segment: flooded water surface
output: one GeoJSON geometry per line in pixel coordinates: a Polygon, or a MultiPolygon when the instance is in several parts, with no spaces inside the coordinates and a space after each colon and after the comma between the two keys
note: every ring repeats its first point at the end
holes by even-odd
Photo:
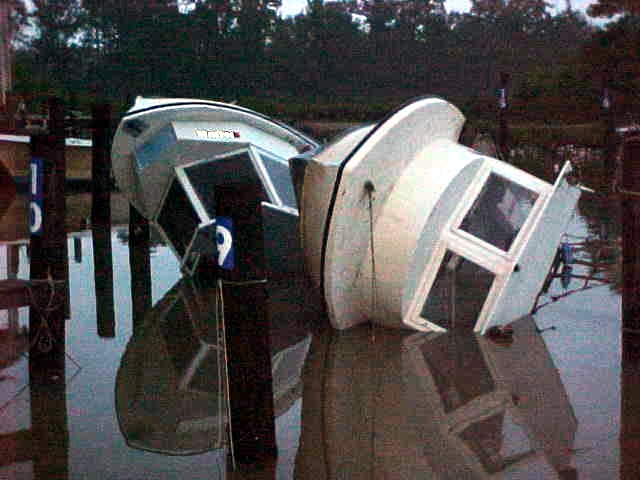
{"type": "MultiPolygon", "coordinates": [[[[110,226],[88,228],[91,197],[80,193],[67,198],[69,298],[64,371],[44,384],[30,384],[27,329],[33,313],[47,317],[47,297],[36,306],[0,309],[0,479],[46,478],[323,479],[423,478],[446,479],[590,479],[637,478],[636,411],[639,373],[621,361],[618,224],[614,203],[600,196],[584,197],[563,241],[572,245],[575,262],[570,271],[559,271],[534,316],[512,320],[513,335],[483,337],[464,332],[426,334],[364,326],[341,332],[330,330],[316,294],[300,276],[244,283],[182,278],[174,254],[152,235],[149,277],[140,276],[131,254],[126,201],[113,194],[110,226]],[[139,310],[146,289],[152,292],[146,309],[139,310]]],[[[29,278],[25,200],[19,195],[1,207],[0,278],[29,278]]]]}

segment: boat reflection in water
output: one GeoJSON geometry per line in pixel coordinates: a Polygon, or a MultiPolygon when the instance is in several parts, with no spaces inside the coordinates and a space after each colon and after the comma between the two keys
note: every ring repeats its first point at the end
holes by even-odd
{"type": "MultiPolygon", "coordinates": [[[[235,414],[233,393],[238,391],[238,383],[247,383],[247,378],[230,378],[228,373],[238,370],[238,364],[257,371],[262,365],[246,365],[252,361],[265,363],[265,359],[251,358],[246,349],[241,359],[233,355],[238,349],[225,340],[225,311],[227,323],[243,319],[229,318],[228,313],[239,306],[229,305],[234,299],[231,289],[248,288],[237,285],[201,285],[191,278],[183,278],[144,316],[142,328],[136,328],[122,358],[116,381],[116,410],[121,431],[130,447],[171,455],[189,455],[229,446],[228,430],[235,435],[236,450],[247,450],[243,442],[253,428],[273,427],[274,418],[264,419],[261,426],[230,424],[230,418],[243,419],[242,415],[235,414]]],[[[257,415],[282,415],[301,395],[300,381],[303,363],[311,342],[311,334],[302,326],[289,324],[285,335],[280,335],[283,319],[292,317],[291,312],[264,301],[254,308],[266,315],[266,322],[259,322],[267,341],[242,339],[243,343],[262,343],[271,346],[267,352],[272,368],[267,375],[273,388],[261,389],[255,384],[253,390],[273,397],[273,408],[260,411],[257,415]]],[[[254,284],[251,288],[265,288],[264,284],[254,284]]],[[[239,389],[252,387],[242,384],[239,389]]]]}
{"type": "Polygon", "coordinates": [[[166,454],[194,454],[223,446],[227,414],[224,354],[224,341],[221,335],[222,330],[216,310],[216,296],[211,303],[199,296],[192,283],[182,280],[145,316],[144,326],[131,339],[122,358],[116,381],[116,409],[121,430],[129,445],[138,448],[166,454]]]}
{"type": "Polygon", "coordinates": [[[314,339],[304,374],[301,446],[296,461],[296,478],[431,478],[448,479],[525,478],[577,478],[572,451],[577,422],[558,373],[532,319],[525,317],[513,323],[514,336],[501,343],[471,333],[413,334],[384,330],[358,327],[314,339]]]}

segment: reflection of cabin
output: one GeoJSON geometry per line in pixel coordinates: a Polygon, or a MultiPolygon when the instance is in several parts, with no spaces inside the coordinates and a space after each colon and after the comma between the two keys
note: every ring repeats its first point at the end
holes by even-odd
{"type": "Polygon", "coordinates": [[[296,478],[328,478],[370,479],[374,478],[495,479],[526,471],[529,478],[575,478],[571,451],[577,426],[577,422],[556,368],[531,318],[527,317],[513,323],[514,333],[512,343],[496,344],[483,337],[458,332],[408,335],[388,330],[377,330],[373,339],[369,328],[359,327],[314,338],[304,375],[302,430],[296,466],[296,478]]]}
{"type": "Polygon", "coordinates": [[[577,421],[558,372],[543,341],[531,317],[525,317],[511,324],[514,330],[512,342],[500,345],[485,337],[476,337],[459,333],[437,336],[432,339],[416,336],[406,342],[408,358],[419,378],[414,393],[426,399],[423,413],[431,418],[440,431],[453,464],[464,464],[477,473],[477,478],[490,478],[504,471],[542,471],[551,478],[575,471],[571,450],[577,428],[577,421]]]}
{"type": "MultiPolygon", "coordinates": [[[[29,175],[30,143],[30,137],[23,135],[14,135],[0,134],[0,160],[8,172],[17,182],[26,183],[29,175]]],[[[68,138],[66,141],[65,158],[66,164],[66,179],[73,181],[90,181],[92,164],[91,166],[92,153],[90,140],[76,139],[68,138]]]]}

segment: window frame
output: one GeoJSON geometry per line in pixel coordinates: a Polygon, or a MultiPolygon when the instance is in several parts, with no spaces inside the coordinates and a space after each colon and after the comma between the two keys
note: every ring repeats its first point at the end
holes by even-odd
{"type": "Polygon", "coordinates": [[[486,162],[481,167],[456,208],[450,219],[445,225],[435,245],[433,252],[420,277],[417,288],[409,306],[406,316],[408,323],[420,330],[431,331],[447,331],[420,315],[432,289],[438,272],[447,250],[464,258],[494,274],[494,279],[474,326],[474,331],[480,331],[482,326],[486,323],[489,312],[493,308],[517,263],[518,258],[545,208],[547,200],[553,191],[553,187],[545,182],[533,176],[498,162],[486,162]],[[460,226],[492,174],[499,176],[538,195],[527,217],[507,252],[461,229],[460,226]]]}

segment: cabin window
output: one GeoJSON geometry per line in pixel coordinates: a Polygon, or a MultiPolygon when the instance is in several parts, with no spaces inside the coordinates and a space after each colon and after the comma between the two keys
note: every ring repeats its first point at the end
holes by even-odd
{"type": "Polygon", "coordinates": [[[491,288],[495,275],[491,272],[463,257],[447,249],[433,284],[421,312],[421,317],[445,329],[473,329],[491,288]]]}
{"type": "Polygon", "coordinates": [[[135,149],[135,155],[138,168],[140,170],[157,161],[161,158],[160,154],[169,147],[176,143],[177,139],[174,131],[172,125],[167,125],[159,130],[149,141],[140,146],[135,149]]]}
{"type": "Polygon", "coordinates": [[[252,162],[248,152],[243,150],[243,152],[225,157],[197,163],[185,167],[184,171],[204,208],[210,218],[214,218],[216,210],[215,205],[215,190],[217,186],[224,185],[253,184],[257,182],[261,183],[252,162]]]}
{"type": "Polygon", "coordinates": [[[168,237],[177,253],[183,258],[193,235],[200,223],[200,219],[176,177],[174,178],[168,192],[157,220],[158,223],[168,237]]]}
{"type": "Polygon", "coordinates": [[[499,248],[504,251],[508,251],[530,213],[538,197],[538,194],[507,179],[492,173],[488,178],[477,198],[460,225],[460,229],[473,235],[499,248]]]}
{"type": "Polygon", "coordinates": [[[296,203],[294,190],[288,165],[285,161],[263,152],[259,152],[260,157],[262,160],[270,178],[279,197],[283,204],[296,209],[296,203]]]}

